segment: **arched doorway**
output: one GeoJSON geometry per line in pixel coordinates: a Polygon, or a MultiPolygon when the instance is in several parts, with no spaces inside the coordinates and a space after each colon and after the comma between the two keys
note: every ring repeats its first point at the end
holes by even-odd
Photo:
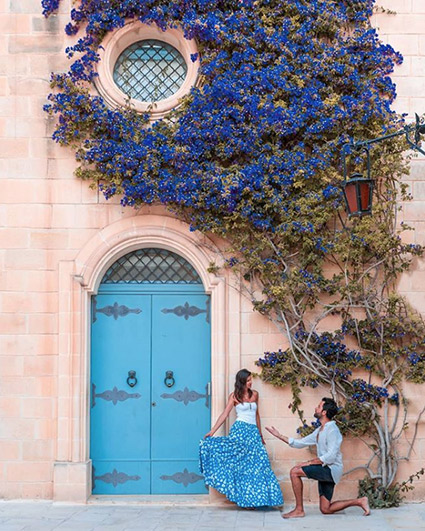
{"type": "Polygon", "coordinates": [[[124,255],[109,268],[102,280],[97,295],[92,297],[91,330],[91,434],[90,455],[93,465],[92,484],[94,494],[203,494],[207,492],[198,468],[198,441],[210,428],[210,357],[211,343],[210,320],[210,300],[195,269],[182,257],[165,249],[145,248],[124,255]]]}

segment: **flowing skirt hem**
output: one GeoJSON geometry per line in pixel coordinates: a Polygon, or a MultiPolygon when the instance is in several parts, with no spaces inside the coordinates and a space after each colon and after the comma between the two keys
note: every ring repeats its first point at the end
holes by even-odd
{"type": "Polygon", "coordinates": [[[225,496],[230,502],[235,503],[238,507],[245,508],[268,507],[279,507],[284,505],[283,497],[281,501],[274,503],[274,502],[258,504],[241,502],[236,499],[236,497],[229,494],[225,492],[225,489],[220,489],[220,487],[215,486],[211,484],[205,479],[205,484],[209,487],[213,488],[221,494],[225,496]]]}

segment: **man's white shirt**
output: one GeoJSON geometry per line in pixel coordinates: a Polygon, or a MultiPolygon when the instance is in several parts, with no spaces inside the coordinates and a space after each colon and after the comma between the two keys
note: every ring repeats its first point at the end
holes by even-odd
{"type": "Polygon", "coordinates": [[[343,438],[338,427],[334,421],[328,421],[324,427],[320,427],[306,437],[298,439],[290,438],[288,440],[290,446],[294,448],[303,448],[315,445],[317,446],[317,456],[322,462],[324,466],[329,466],[335,484],[339,482],[343,473],[343,466],[341,450],[340,449],[343,438]]]}

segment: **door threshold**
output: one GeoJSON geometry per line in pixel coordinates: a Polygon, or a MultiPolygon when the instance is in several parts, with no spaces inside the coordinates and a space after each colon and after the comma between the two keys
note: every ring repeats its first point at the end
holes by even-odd
{"type": "Polygon", "coordinates": [[[157,505],[180,506],[194,506],[211,505],[209,494],[204,495],[91,495],[87,501],[87,504],[96,505],[157,505]]]}

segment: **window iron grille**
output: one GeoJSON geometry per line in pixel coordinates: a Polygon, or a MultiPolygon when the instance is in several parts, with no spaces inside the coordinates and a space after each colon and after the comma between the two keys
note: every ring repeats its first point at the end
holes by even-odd
{"type": "Polygon", "coordinates": [[[155,248],[146,248],[131,252],[118,259],[108,270],[102,279],[102,283],[135,283],[140,284],[144,283],[167,284],[202,284],[200,277],[192,265],[187,262],[184,258],[168,250],[155,248]]]}
{"type": "Polygon", "coordinates": [[[113,75],[114,80],[118,87],[130,98],[145,102],[153,102],[165,99],[176,93],[184,82],[187,72],[187,65],[183,57],[178,50],[166,42],[151,39],[135,42],[122,52],[115,63],[113,75]]]}

